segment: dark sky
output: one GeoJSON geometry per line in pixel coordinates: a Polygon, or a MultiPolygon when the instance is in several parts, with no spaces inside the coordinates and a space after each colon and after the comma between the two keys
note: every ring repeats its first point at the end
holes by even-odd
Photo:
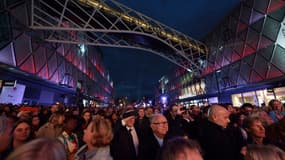
{"type": "MultiPolygon", "coordinates": [[[[177,30],[188,35],[193,38],[198,39],[202,39],[211,31],[239,4],[240,0],[117,0],[120,2],[135,10],[136,10],[177,30]]],[[[114,82],[115,97],[120,97],[127,96],[131,99],[138,99],[144,96],[154,96],[154,87],[156,87],[160,78],[164,75],[171,72],[176,66],[170,62],[152,53],[144,51],[132,49],[108,48],[102,47],[104,62],[106,67],[109,71],[110,75],[114,82]]]]}
{"type": "Polygon", "coordinates": [[[143,96],[153,96],[154,88],[158,83],[158,80],[165,74],[171,71],[176,66],[170,62],[164,59],[157,55],[143,51],[139,50],[132,49],[112,48],[103,48],[104,52],[103,56],[106,65],[109,69],[110,74],[114,82],[115,90],[115,96],[118,97],[127,96],[131,99],[139,99],[143,96]]]}

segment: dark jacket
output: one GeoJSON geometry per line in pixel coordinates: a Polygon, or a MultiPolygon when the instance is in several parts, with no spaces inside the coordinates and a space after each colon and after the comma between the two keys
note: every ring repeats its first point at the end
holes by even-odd
{"type": "Polygon", "coordinates": [[[111,154],[114,160],[136,160],[137,158],[135,148],[133,142],[132,136],[125,126],[122,126],[120,123],[120,125],[115,132],[113,140],[112,140],[110,148],[111,154]]]}
{"type": "Polygon", "coordinates": [[[243,159],[242,155],[240,153],[241,148],[247,144],[243,141],[242,135],[238,132],[239,131],[232,128],[230,128],[224,129],[220,126],[216,124],[209,121],[204,121],[206,122],[202,124],[198,134],[198,140],[204,152],[204,160],[239,160],[243,159]]]}
{"type": "Polygon", "coordinates": [[[143,119],[138,119],[138,117],[135,121],[135,124],[134,125],[136,129],[137,134],[140,141],[144,141],[147,135],[150,135],[148,134],[152,133],[152,131],[150,127],[150,123],[148,118],[146,117],[141,118],[143,119]]]}
{"type": "Polygon", "coordinates": [[[158,159],[158,158],[160,151],[161,148],[158,142],[153,133],[150,133],[146,138],[145,140],[140,143],[139,150],[139,160],[154,160],[158,159]]]}

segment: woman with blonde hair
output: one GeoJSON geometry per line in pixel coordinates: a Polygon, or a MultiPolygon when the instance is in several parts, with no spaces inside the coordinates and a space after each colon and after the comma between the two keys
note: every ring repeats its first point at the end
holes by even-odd
{"type": "Polygon", "coordinates": [[[245,155],[245,160],[285,160],[285,154],[282,150],[275,146],[271,145],[258,145],[254,144],[256,145],[248,145],[247,150],[246,157],[245,155]]]}
{"type": "Polygon", "coordinates": [[[63,129],[63,124],[65,117],[63,113],[57,112],[51,115],[48,122],[41,127],[40,128],[38,131],[36,136],[38,137],[53,138],[57,138],[62,133],[63,129]]]}
{"type": "Polygon", "coordinates": [[[112,127],[110,121],[100,116],[95,116],[93,120],[90,123],[84,132],[83,140],[86,144],[80,148],[76,154],[74,159],[77,160],[112,160],[112,158],[110,154],[110,146],[109,146],[113,137],[112,127]]]}
{"type": "Polygon", "coordinates": [[[7,159],[8,160],[66,160],[66,153],[64,147],[61,142],[55,139],[41,138],[39,138],[23,145],[14,151],[7,159]]]}
{"type": "Polygon", "coordinates": [[[276,99],[272,99],[269,103],[269,107],[270,106],[272,110],[269,112],[269,116],[273,119],[274,122],[277,122],[282,119],[285,115],[284,107],[280,101],[276,99]]]}

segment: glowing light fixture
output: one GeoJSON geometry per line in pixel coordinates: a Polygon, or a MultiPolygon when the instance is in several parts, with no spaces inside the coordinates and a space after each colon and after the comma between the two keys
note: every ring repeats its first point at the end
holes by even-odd
{"type": "Polygon", "coordinates": [[[85,56],[84,55],[87,49],[85,45],[84,44],[80,44],[79,47],[81,55],[81,56],[85,56]]]}
{"type": "Polygon", "coordinates": [[[162,104],[166,104],[167,102],[167,97],[166,96],[162,96],[161,98],[161,102],[162,104]]]}
{"type": "Polygon", "coordinates": [[[130,23],[133,23],[141,27],[146,31],[151,31],[155,32],[158,36],[161,36],[169,39],[177,43],[179,43],[186,47],[188,47],[198,51],[198,52],[205,53],[205,54],[208,52],[206,47],[201,47],[194,42],[190,42],[187,38],[181,37],[172,33],[169,33],[163,30],[158,27],[153,26],[150,24],[141,19],[133,17],[118,11],[101,2],[98,1],[100,0],[79,0],[80,2],[93,6],[93,7],[101,10],[114,15],[119,16],[124,20],[130,23]]]}

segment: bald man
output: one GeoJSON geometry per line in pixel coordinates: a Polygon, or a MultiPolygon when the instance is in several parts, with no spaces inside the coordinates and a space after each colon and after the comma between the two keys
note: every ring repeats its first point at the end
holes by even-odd
{"type": "Polygon", "coordinates": [[[230,121],[229,116],[230,116],[230,112],[226,109],[223,107],[219,105],[214,105],[209,109],[208,116],[208,120],[220,126],[225,129],[228,125],[230,121]]]}
{"type": "Polygon", "coordinates": [[[245,144],[245,142],[242,142],[242,136],[239,130],[230,128],[229,129],[228,125],[230,121],[229,118],[230,114],[225,108],[220,105],[212,105],[208,112],[208,121],[201,125],[199,132],[198,139],[204,151],[205,155],[205,160],[240,160],[242,156],[240,153],[241,149],[245,144]]]}

